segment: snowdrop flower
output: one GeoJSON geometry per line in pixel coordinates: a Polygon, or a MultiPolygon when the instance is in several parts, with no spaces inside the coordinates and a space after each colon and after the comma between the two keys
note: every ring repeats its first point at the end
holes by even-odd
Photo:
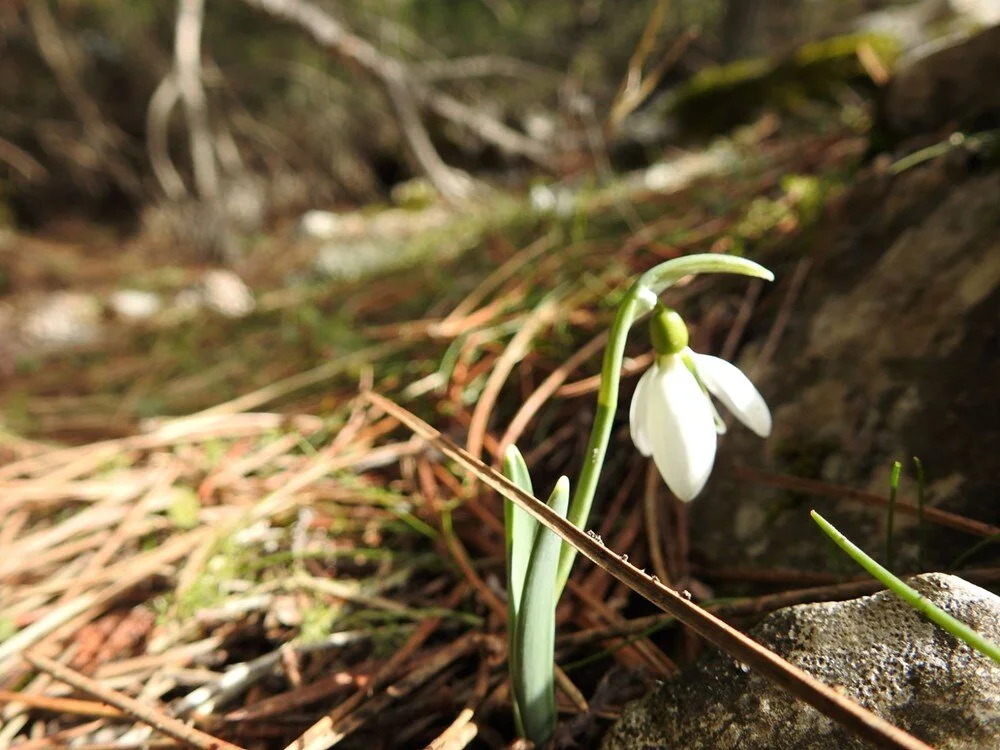
{"type": "Polygon", "coordinates": [[[630,429],[633,442],[644,456],[652,456],[659,471],[671,491],[682,501],[692,501],[702,490],[711,472],[716,454],[717,434],[725,433],[725,427],[708,394],[714,395],[744,424],[761,437],[767,437],[771,430],[771,415],[762,397],[747,377],[735,366],[721,358],[696,353],[689,348],[687,328],[679,314],[659,304],[650,321],[653,346],[657,354],[656,360],[639,381],[630,407],[630,429]]]}

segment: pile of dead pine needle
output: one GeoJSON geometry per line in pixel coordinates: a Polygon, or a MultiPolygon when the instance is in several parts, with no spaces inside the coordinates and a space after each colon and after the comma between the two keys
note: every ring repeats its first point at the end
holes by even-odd
{"type": "MultiPolygon", "coordinates": [[[[359,385],[392,395],[487,461],[512,441],[521,447],[536,477],[573,474],[589,428],[589,408],[615,295],[629,276],[663,258],[697,249],[727,249],[742,238],[752,197],[774,192],[784,174],[837,172],[857,154],[856,141],[838,135],[760,144],[754,172],[737,181],[720,180],[638,206],[644,229],[599,233],[604,216],[594,213],[589,233],[546,231],[520,248],[495,235],[484,254],[495,262],[487,273],[466,258],[453,271],[465,286],[428,302],[421,316],[401,319],[391,313],[422,284],[405,275],[330,293],[357,316],[356,345],[318,363],[282,356],[281,337],[265,325],[246,334],[253,347],[218,338],[248,374],[266,367],[268,384],[213,405],[200,387],[170,389],[148,359],[169,356],[155,347],[90,362],[102,377],[50,368],[17,382],[25,410],[60,420],[124,418],[133,434],[65,448],[5,433],[0,438],[0,746],[20,748],[245,747],[505,747],[513,738],[506,674],[502,515],[499,499],[358,397],[359,385]],[[138,382],[145,393],[165,394],[166,412],[190,415],[141,421],[126,386],[138,382]],[[71,396],[61,396],[57,383],[73,381],[71,396]]],[[[580,561],[559,611],[560,738],[591,746],[623,704],[653,679],[669,677],[700,652],[698,639],[640,602],[606,573],[580,561]]],[[[783,605],[870,593],[878,584],[830,574],[779,570],[690,570],[683,520],[661,510],[655,477],[630,450],[613,459],[593,527],[607,543],[676,585],[706,580],[769,592],[705,605],[739,624],[783,605]]],[[[770,294],[705,278],[672,291],[674,302],[712,290],[694,335],[733,355],[753,318],[767,321],[761,358],[773,354],[808,269],[808,259],[795,258],[770,294]]],[[[744,479],[879,504],[881,498],[790,478],[759,475],[744,479]]],[[[982,535],[997,532],[965,519],[936,519],[982,535]]],[[[772,262],[781,242],[758,242],[756,258],[772,262]]],[[[768,229],[773,236],[796,233],[792,214],[768,229]]],[[[971,582],[997,581],[998,569],[963,572],[971,582]]],[[[639,355],[625,363],[630,376],[647,364],[639,355]]]]}

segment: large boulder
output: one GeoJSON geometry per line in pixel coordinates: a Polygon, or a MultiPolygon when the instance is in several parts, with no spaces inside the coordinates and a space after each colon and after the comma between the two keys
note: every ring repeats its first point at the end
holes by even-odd
{"type": "MultiPolygon", "coordinates": [[[[887,590],[871,596],[849,601],[794,606],[771,613],[750,635],[790,661],[901,728],[940,749],[1000,749],[1000,665],[936,627],[887,590]]],[[[720,652],[713,652],[685,676],[664,684],[628,707],[604,740],[603,750],[693,749],[787,750],[864,748],[868,746],[811,707],[720,652]]],[[[996,642],[1000,642],[1000,598],[955,576],[928,573],[909,582],[924,596],[996,642]]]]}
{"type": "MultiPolygon", "coordinates": [[[[733,478],[737,464],[887,495],[892,461],[905,462],[901,499],[915,502],[912,456],[920,457],[927,472],[927,504],[996,525],[1000,523],[1000,484],[995,457],[1000,454],[1000,285],[1000,172],[990,160],[960,149],[894,175],[873,168],[862,175],[827,220],[798,251],[807,256],[808,272],[779,347],[754,377],[774,411],[774,432],[765,444],[741,429],[731,430],[722,449],[719,470],[702,497],[691,505],[691,532],[696,561],[708,566],[762,565],[830,570],[831,556],[806,510],[817,506],[854,541],[874,554],[886,546],[885,511],[733,478]]],[[[946,568],[978,538],[932,526],[924,554],[925,569],[946,568]]],[[[913,570],[919,556],[913,516],[896,516],[896,569],[913,570]]],[[[777,296],[784,295],[797,257],[778,270],[777,296]]],[[[760,348],[752,344],[743,355],[743,365],[752,365],[760,348]]],[[[983,564],[995,558],[994,548],[985,548],[973,561],[983,564]]],[[[840,554],[831,558],[854,570],[840,554]]]]}
{"type": "MultiPolygon", "coordinates": [[[[904,139],[925,134],[934,135],[947,128],[956,128],[968,131],[988,130],[1000,126],[1000,87],[986,84],[1000,67],[1000,25],[994,25],[978,33],[966,34],[960,32],[935,44],[927,44],[913,60],[903,60],[903,65],[886,87],[879,111],[879,130],[892,139],[904,139]]],[[[992,4],[995,15],[1000,13],[1000,2],[992,4]]],[[[992,23],[1000,23],[999,14],[992,23]]]]}

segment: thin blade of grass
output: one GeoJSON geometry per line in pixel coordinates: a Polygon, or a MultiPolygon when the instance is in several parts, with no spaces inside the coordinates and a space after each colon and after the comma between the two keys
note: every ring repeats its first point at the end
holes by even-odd
{"type": "Polygon", "coordinates": [[[815,511],[811,511],[811,516],[825,533],[858,564],[895,594],[930,620],[970,646],[1000,663],[1000,647],[925,598],[877,562],[849,540],[838,530],[815,511]]]}
{"type": "Polygon", "coordinates": [[[890,483],[890,490],[887,513],[886,546],[886,563],[890,568],[893,567],[894,558],[893,537],[895,509],[901,471],[901,462],[895,461],[892,468],[890,483]]]}

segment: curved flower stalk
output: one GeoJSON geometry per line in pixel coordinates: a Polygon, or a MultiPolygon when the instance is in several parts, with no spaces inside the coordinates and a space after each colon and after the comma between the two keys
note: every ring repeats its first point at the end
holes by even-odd
{"type": "Polygon", "coordinates": [[[744,424],[761,437],[767,437],[771,430],[771,415],[766,403],[748,378],[735,366],[720,358],[693,352],[688,346],[688,332],[683,320],[676,312],[658,305],[650,324],[653,344],[658,356],[639,381],[630,406],[630,431],[634,443],[643,456],[652,456],[661,475],[672,492],[683,501],[693,500],[702,490],[710,475],[716,452],[717,435],[725,432],[725,425],[712,404],[709,394],[715,396],[744,424]]]}
{"type": "MultiPolygon", "coordinates": [[[[632,435],[639,450],[654,457],[669,486],[680,496],[690,500],[701,490],[714,462],[717,428],[722,424],[706,392],[712,393],[758,434],[770,431],[770,414],[754,388],[738,369],[718,358],[697,354],[687,347],[687,331],[680,317],[659,305],[657,295],[682,278],[698,273],[733,273],[771,280],[774,274],[758,264],[742,258],[705,253],[670,260],[642,274],[628,290],[618,308],[604,356],[596,412],[585,459],[571,499],[569,481],[561,477],[548,502],[551,507],[581,529],[586,525],[608,444],[619,393],[620,376],[628,333],[635,322],[655,309],[653,333],[659,359],[642,378],[631,408],[632,435]]],[[[556,604],[566,583],[576,551],[508,501],[505,507],[508,589],[509,666],[515,719],[519,733],[538,744],[548,739],[556,725],[553,658],[556,604]]],[[[531,477],[518,449],[512,446],[504,458],[503,473],[523,490],[532,492],[531,477]]]]}
{"type": "MultiPolygon", "coordinates": [[[[633,284],[620,304],[610,332],[610,338],[604,354],[594,422],[580,476],[575,486],[567,517],[577,528],[585,528],[606,453],[618,400],[621,371],[628,332],[637,320],[654,309],[659,294],[684,277],[704,273],[728,273],[773,280],[773,273],[761,265],[743,258],[717,254],[695,254],[667,261],[643,273],[633,284]]],[[[571,546],[564,544],[560,559],[557,591],[561,593],[569,576],[576,552],[571,546]]]]}

